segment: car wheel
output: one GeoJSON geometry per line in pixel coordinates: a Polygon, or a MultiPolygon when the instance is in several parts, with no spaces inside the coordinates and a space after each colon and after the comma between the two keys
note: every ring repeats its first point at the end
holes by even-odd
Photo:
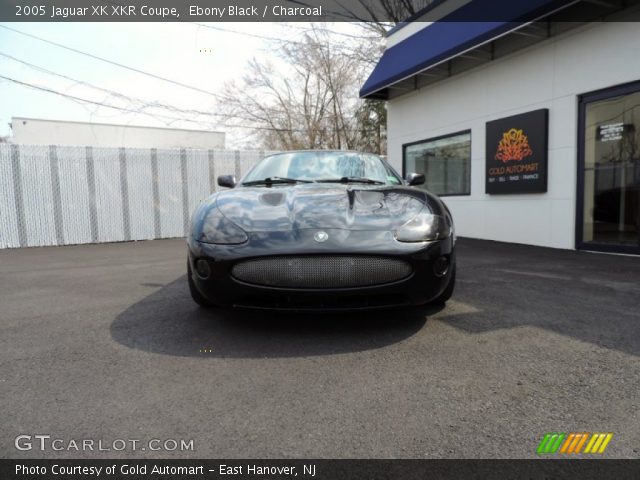
{"type": "Polygon", "coordinates": [[[204,297],[198,290],[192,278],[192,272],[190,262],[187,262],[187,272],[189,290],[192,298],[198,305],[204,308],[210,308],[214,306],[211,302],[204,297]]]}
{"type": "Polygon", "coordinates": [[[456,274],[456,265],[454,262],[453,266],[450,279],[448,284],[444,291],[435,299],[430,304],[445,304],[451,297],[453,293],[455,288],[456,274]]]}

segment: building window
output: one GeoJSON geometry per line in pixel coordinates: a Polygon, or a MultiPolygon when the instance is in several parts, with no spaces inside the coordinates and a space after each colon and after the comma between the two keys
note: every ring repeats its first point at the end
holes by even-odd
{"type": "Polygon", "coordinates": [[[410,172],[423,173],[426,179],[424,186],[426,190],[441,196],[452,195],[470,195],[471,131],[466,131],[403,145],[403,171],[405,175],[410,172]]]}
{"type": "Polygon", "coordinates": [[[584,95],[580,100],[580,124],[581,140],[579,160],[578,207],[578,229],[577,234],[578,246],[584,248],[640,254],[640,82],[584,95]]]}

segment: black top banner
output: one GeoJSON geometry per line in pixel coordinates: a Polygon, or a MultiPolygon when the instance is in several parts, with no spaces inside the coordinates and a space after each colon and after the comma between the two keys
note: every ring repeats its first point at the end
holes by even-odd
{"type": "Polygon", "coordinates": [[[359,21],[369,19],[376,15],[386,17],[384,9],[377,4],[371,13],[359,0],[348,0],[344,2],[336,0],[233,0],[223,1],[201,0],[0,0],[0,21],[57,22],[73,22],[77,21],[100,22],[116,21],[121,22],[191,22],[195,21],[218,22],[238,22],[259,21],[272,22],[359,21]]]}
{"type": "Polygon", "coordinates": [[[186,479],[219,480],[263,479],[278,480],[327,480],[359,479],[376,480],[419,480],[478,479],[495,480],[522,479],[540,480],[560,479],[637,480],[640,476],[640,460],[544,460],[359,460],[300,460],[271,459],[235,460],[0,460],[0,478],[4,480],[48,480],[129,479],[163,480],[186,479]]]}
{"type": "Polygon", "coordinates": [[[640,21],[640,13],[631,7],[640,5],[640,0],[627,0],[621,4],[602,2],[581,2],[574,0],[529,0],[525,3],[511,0],[471,0],[465,3],[448,0],[406,0],[398,1],[376,0],[119,0],[0,0],[0,22],[73,22],[78,21],[101,22],[245,22],[249,21],[284,22],[371,22],[395,24],[409,21],[482,22],[528,22],[552,15],[551,20],[569,22],[600,20],[613,21],[640,21]],[[622,9],[630,13],[623,15],[613,15],[622,9]]]}

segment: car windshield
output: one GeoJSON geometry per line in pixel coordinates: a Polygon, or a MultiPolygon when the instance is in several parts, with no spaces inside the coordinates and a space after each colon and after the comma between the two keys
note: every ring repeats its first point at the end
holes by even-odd
{"type": "Polygon", "coordinates": [[[290,152],[272,155],[259,162],[242,180],[242,184],[252,184],[268,179],[273,183],[283,183],[299,181],[354,182],[394,185],[400,185],[402,181],[394,171],[378,155],[354,152],[332,151],[305,151],[303,152],[290,152]]]}

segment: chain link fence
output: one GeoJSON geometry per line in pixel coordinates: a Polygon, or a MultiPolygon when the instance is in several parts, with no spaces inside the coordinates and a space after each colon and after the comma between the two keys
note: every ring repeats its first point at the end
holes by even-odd
{"type": "Polygon", "coordinates": [[[186,236],[191,213],[201,201],[218,188],[216,181],[218,174],[234,174],[239,178],[251,168],[257,161],[270,152],[227,150],[156,149],[43,146],[0,144],[0,248],[8,248],[110,242],[180,237],[186,236]]]}

